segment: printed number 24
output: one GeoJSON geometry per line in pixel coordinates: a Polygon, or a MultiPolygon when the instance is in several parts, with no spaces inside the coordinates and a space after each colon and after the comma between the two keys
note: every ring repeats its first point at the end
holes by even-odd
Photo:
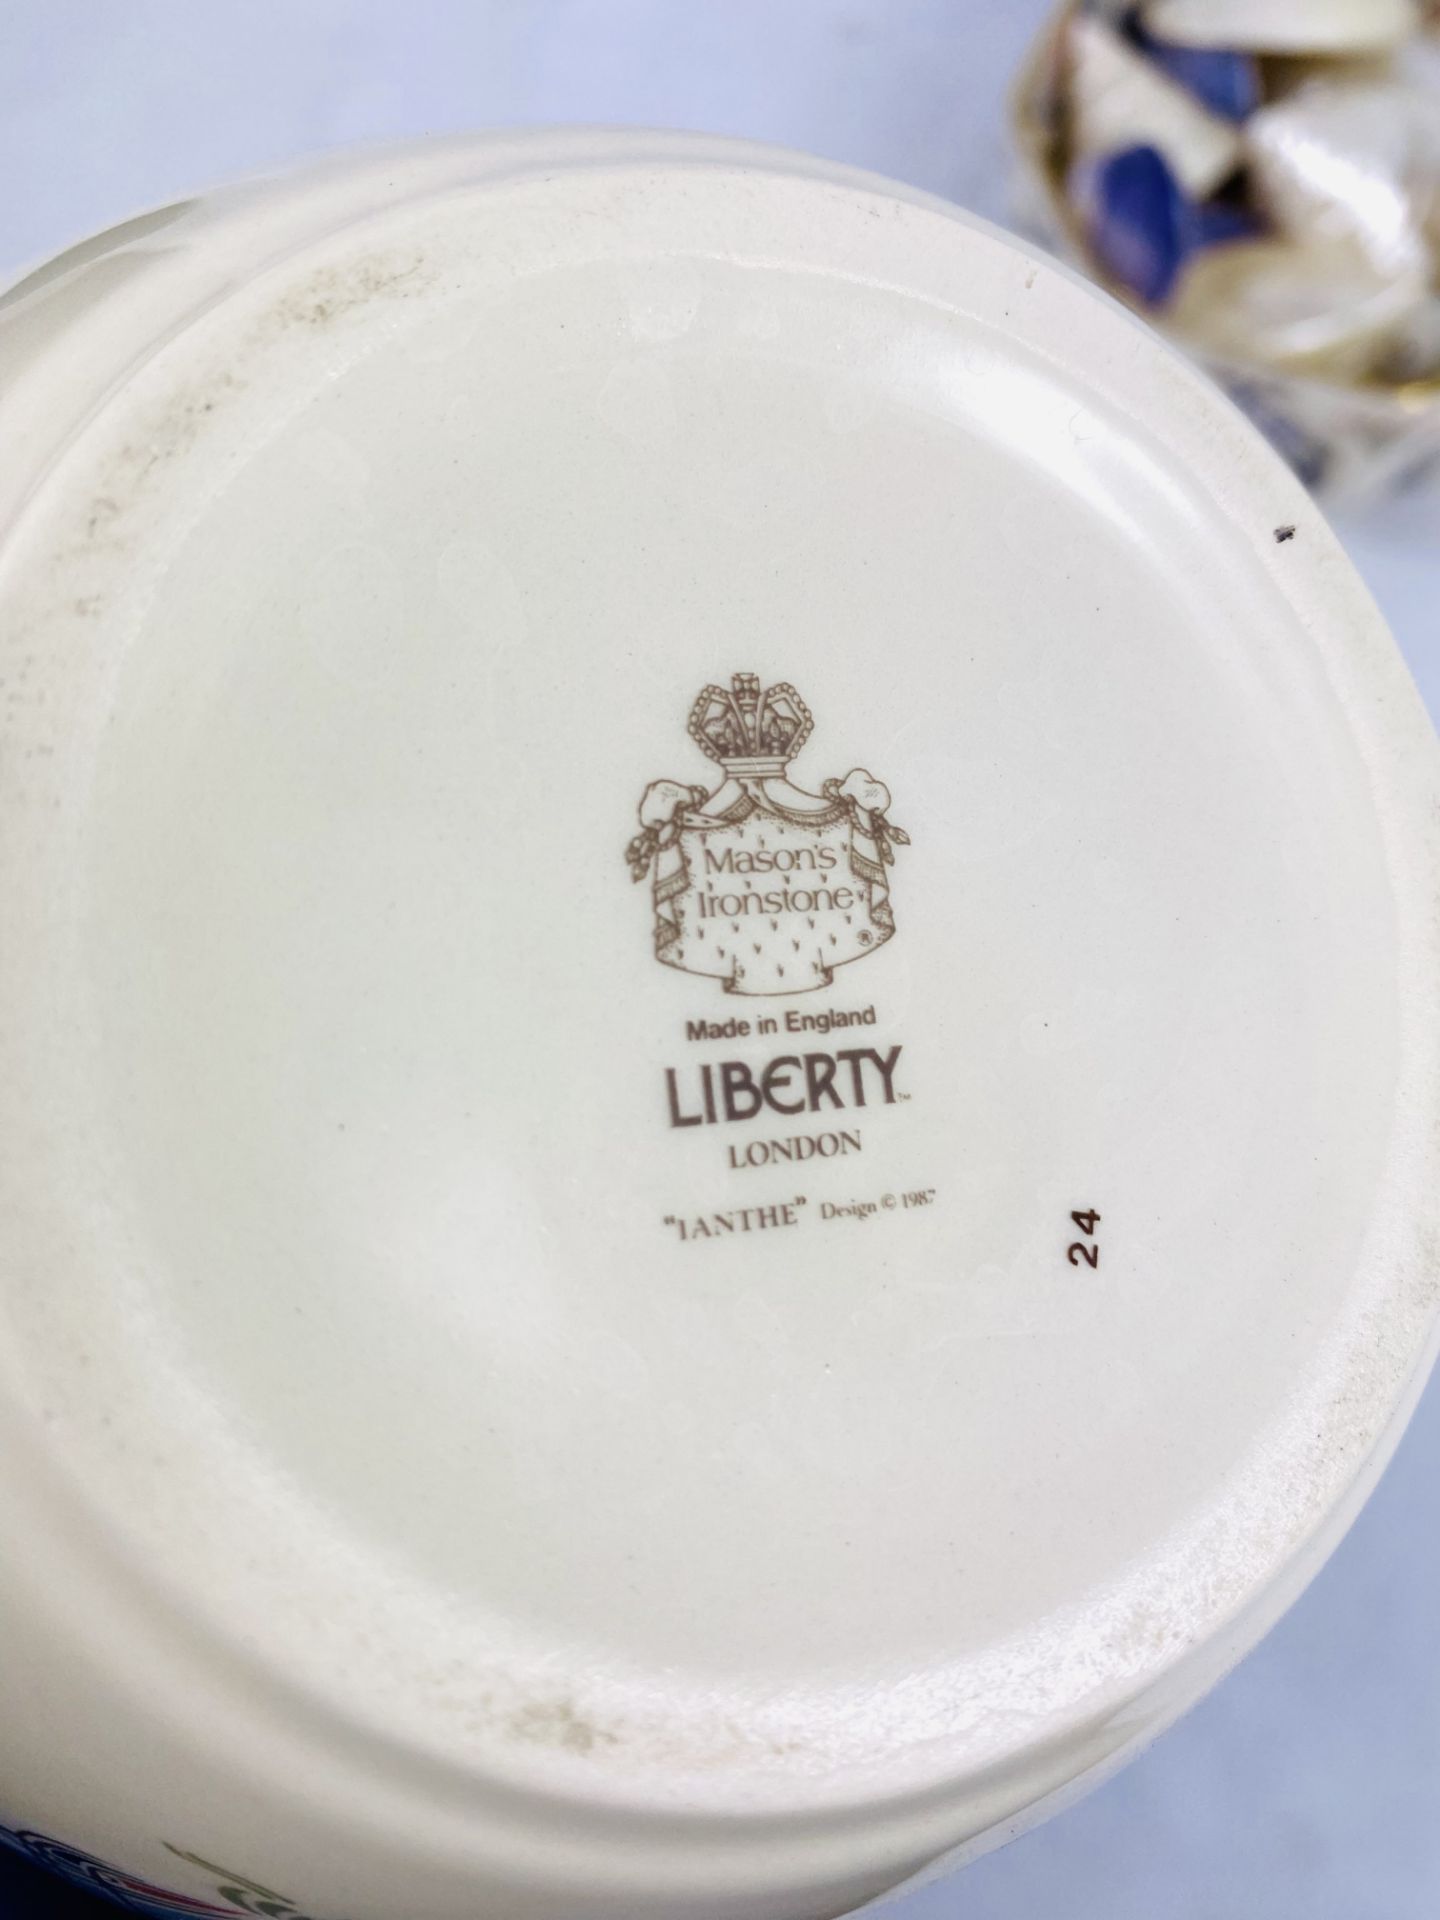
{"type": "Polygon", "coordinates": [[[1100,1250],[1098,1243],[1095,1239],[1096,1228],[1101,1216],[1093,1210],[1072,1211],[1070,1218],[1094,1244],[1087,1245],[1083,1242],[1072,1243],[1068,1249],[1067,1256],[1071,1266],[1078,1265],[1082,1260],[1093,1269],[1098,1269],[1100,1250]]]}

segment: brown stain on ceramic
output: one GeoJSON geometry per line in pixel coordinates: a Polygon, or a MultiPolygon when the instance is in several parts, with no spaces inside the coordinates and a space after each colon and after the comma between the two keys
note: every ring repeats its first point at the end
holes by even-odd
{"type": "MultiPolygon", "coordinates": [[[[400,260],[373,255],[343,266],[318,269],[285,290],[244,333],[230,364],[177,391],[153,413],[144,432],[127,441],[111,462],[78,517],[78,543],[56,557],[62,569],[81,552],[123,554],[127,545],[123,522],[158,472],[194,446],[210,420],[251,383],[253,360],[291,331],[332,329],[347,316],[372,303],[413,298],[430,282],[423,255],[400,260]]],[[[80,619],[93,620],[104,614],[107,596],[97,591],[70,594],[69,610],[80,619]]]]}
{"type": "Polygon", "coordinates": [[[348,314],[376,301],[411,298],[425,285],[423,256],[397,265],[374,255],[346,266],[319,269],[281,295],[245,333],[231,365],[217,369],[202,382],[181,389],[156,413],[148,434],[127,443],[113,462],[105,484],[94,492],[84,524],[87,537],[93,541],[111,530],[155,471],[192,447],[210,417],[249,384],[250,360],[293,329],[330,329],[348,314]]]}
{"type": "Polygon", "coordinates": [[[516,1739],[540,1745],[555,1747],[579,1755],[591,1755],[598,1747],[618,1745],[618,1736],[583,1716],[570,1699],[533,1701],[515,1710],[506,1723],[507,1731],[516,1739]]]}
{"type": "Polygon", "coordinates": [[[417,256],[400,266],[372,256],[342,267],[321,269],[281,299],[262,320],[252,337],[255,344],[295,327],[327,328],[351,311],[378,300],[407,299],[429,282],[423,275],[424,256],[417,256]]]}
{"type": "MultiPolygon", "coordinates": [[[[368,305],[410,300],[427,288],[434,278],[425,255],[408,250],[376,252],[336,265],[285,273],[282,288],[242,330],[223,329],[226,295],[183,320],[172,337],[181,340],[219,315],[222,329],[208,351],[209,366],[202,375],[173,383],[164,397],[133,411],[121,446],[92,465],[89,491],[69,506],[48,561],[45,603],[12,624],[0,647],[0,764],[7,806],[32,805],[37,795],[18,771],[21,764],[54,755],[58,721],[41,723],[37,711],[45,697],[28,679],[37,658],[69,660],[69,635],[99,635],[111,607],[110,570],[140,557],[139,542],[129,523],[166,469],[194,448],[206,431],[258,377],[266,354],[288,334],[333,329],[368,305]]],[[[183,204],[86,243],[63,258],[65,270],[79,268],[94,253],[179,218],[189,209],[183,204]]],[[[27,294],[66,277],[44,268],[22,285],[27,294]]],[[[125,403],[124,383],[91,423],[103,427],[109,407],[125,403]]]]}

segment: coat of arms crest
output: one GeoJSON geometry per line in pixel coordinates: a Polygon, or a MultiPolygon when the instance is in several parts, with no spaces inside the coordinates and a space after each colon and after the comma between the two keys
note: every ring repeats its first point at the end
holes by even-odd
{"type": "Polygon", "coordinates": [[[908,844],[908,836],[888,821],[889,790],[859,767],[812,794],[790,782],[789,769],[813,731],[812,715],[792,685],[782,682],[762,692],[755,674],[735,674],[729,690],[710,684],[692,707],[687,731],[723,776],[713,789],[666,779],[649,784],[639,806],[640,832],[629,842],[627,857],[634,881],[651,880],[656,958],[671,968],[720,979],[727,992],[751,995],[799,994],[830,984],[835,969],[871,953],[895,933],[888,874],[897,844],[908,844]]]}

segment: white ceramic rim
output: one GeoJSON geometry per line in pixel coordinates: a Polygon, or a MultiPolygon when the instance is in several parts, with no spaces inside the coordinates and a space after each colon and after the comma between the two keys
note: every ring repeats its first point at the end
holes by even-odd
{"type": "MultiPolygon", "coordinates": [[[[1325,1498],[1303,1509],[1265,1587],[1242,1596],[1199,1644],[1136,1687],[1115,1687],[1053,1725],[1044,1743],[964,1776],[881,1796],[917,1855],[952,1838],[959,1793],[1006,1821],[1152,1734],[1223,1672],[1293,1599],[1350,1522],[1389,1457],[1433,1358],[1440,1144],[1440,1043],[1434,1015],[1440,971],[1440,758],[1427,720],[1382,621],[1321,515],[1233,406],[1136,318],[1070,271],[945,203],[867,176],[761,147],[681,136],[583,132],[435,143],[305,172],[263,191],[240,189],[210,204],[216,245],[78,322],[70,341],[40,363],[30,384],[0,401],[0,428],[11,417],[24,453],[0,502],[13,515],[110,395],[176,335],[225,298],[228,276],[278,270],[312,246],[404,202],[570,167],[735,167],[814,182],[816,192],[879,197],[968,234],[971,247],[1037,296],[1023,312],[1034,339],[1065,339],[1064,315],[1091,314],[1097,339],[1086,375],[1139,423],[1166,418],[1168,435],[1215,508],[1262,557],[1323,663],[1370,777],[1396,904],[1402,1070],[1395,1129],[1362,1269],[1368,1340],[1351,1348],[1352,1378],[1337,1385],[1331,1426],[1315,1440],[1331,1471],[1325,1498]],[[74,378],[74,358],[102,332],[114,338],[107,377],[86,386],[74,378]],[[1295,527],[1294,539],[1274,540],[1279,524],[1295,527]]],[[[27,1434],[37,1526],[79,1590],[101,1570],[116,1604],[104,1625],[111,1656],[183,1646],[198,1675],[218,1650],[141,1568],[50,1480],[36,1436],[27,1434]]],[[[465,1853],[473,1842],[474,1800],[415,1756],[395,1756],[407,1823],[428,1802],[432,1840],[465,1853]]],[[[294,1702],[279,1675],[262,1689],[237,1648],[216,1663],[250,1715],[290,1720],[294,1702]]],[[[552,1782],[541,1799],[489,1780],[497,1820],[523,1827],[525,1808],[538,1816],[533,1841],[550,1852],[560,1843],[543,1818],[556,1800],[552,1782]]],[[[321,1748],[350,1748],[357,1775],[375,1761],[369,1738],[310,1703],[306,1721],[321,1748]]],[[[877,1807],[868,1795],[803,1817],[821,1853],[840,1844],[858,1806],[877,1807]]],[[[700,1845],[691,1809],[664,1839],[662,1809],[628,1809],[646,1822],[657,1853],[676,1845],[692,1864],[700,1845]]],[[[952,262],[937,262],[929,284],[906,287],[943,302],[957,299],[952,262]]],[[[756,1853],[766,1828],[793,1861],[797,1834],[753,1815],[756,1853]]],[[[583,1838],[582,1800],[569,1800],[569,1821],[593,1871],[592,1834],[583,1838]]],[[[720,1860],[737,1834],[733,1811],[711,1841],[720,1860]]],[[[343,1798],[364,1802],[353,1778],[343,1798]]]]}

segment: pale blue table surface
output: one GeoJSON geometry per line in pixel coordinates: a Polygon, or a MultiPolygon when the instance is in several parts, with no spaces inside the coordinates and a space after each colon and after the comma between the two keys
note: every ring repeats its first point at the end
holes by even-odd
{"type": "MultiPolygon", "coordinates": [[[[604,122],[704,128],[798,146],[912,181],[1003,220],[1009,197],[1002,94],[1045,9],[1042,0],[243,0],[0,0],[0,279],[127,214],[218,180],[333,146],[509,123],[604,122]]],[[[1429,1920],[1440,1913],[1440,1547],[1435,1523],[1440,1476],[1440,1394],[1432,1389],[1375,1498],[1327,1569],[1269,1640],[1201,1707],[1114,1781],[1043,1829],[887,1910],[886,1920],[1429,1920]]],[[[1440,506],[1418,502],[1342,531],[1391,622],[1434,713],[1440,710],[1440,506]]],[[[0,1865],[0,1920],[55,1920],[93,1910],[0,1865]]]]}

